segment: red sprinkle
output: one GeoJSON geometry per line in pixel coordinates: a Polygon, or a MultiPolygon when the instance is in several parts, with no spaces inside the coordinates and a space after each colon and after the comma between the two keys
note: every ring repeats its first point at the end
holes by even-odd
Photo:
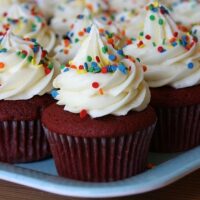
{"type": "Polygon", "coordinates": [[[96,57],[96,60],[99,64],[100,60],[100,59],[97,55],[96,57]]]}
{"type": "Polygon", "coordinates": [[[96,89],[99,88],[99,83],[97,82],[93,82],[92,85],[92,87],[96,89]]]}
{"type": "Polygon", "coordinates": [[[160,46],[158,47],[158,51],[162,53],[164,49],[162,48],[164,47],[160,46]]]}
{"type": "Polygon", "coordinates": [[[174,32],[173,35],[175,37],[179,36],[178,35],[178,32],[174,32]]]}
{"type": "Polygon", "coordinates": [[[48,75],[51,71],[52,70],[46,67],[45,68],[45,74],[48,75]]]}
{"type": "Polygon", "coordinates": [[[150,35],[146,35],[145,37],[148,41],[149,39],[150,41],[151,37],[150,35]]]}
{"type": "Polygon", "coordinates": [[[84,108],[80,113],[80,118],[83,119],[89,114],[87,112],[84,108]]]}
{"type": "Polygon", "coordinates": [[[82,66],[81,64],[79,67],[79,70],[83,70],[84,68],[83,64],[82,66]]]}

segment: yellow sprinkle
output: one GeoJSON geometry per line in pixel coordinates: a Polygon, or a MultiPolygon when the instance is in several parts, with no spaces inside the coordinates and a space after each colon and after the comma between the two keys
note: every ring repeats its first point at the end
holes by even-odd
{"type": "Polygon", "coordinates": [[[77,70],[78,75],[79,74],[84,74],[88,72],[85,70],[77,70]]]}

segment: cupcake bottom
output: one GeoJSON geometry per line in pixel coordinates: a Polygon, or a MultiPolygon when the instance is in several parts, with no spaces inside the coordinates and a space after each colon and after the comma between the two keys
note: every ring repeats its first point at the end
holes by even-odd
{"type": "Polygon", "coordinates": [[[45,95],[40,97],[38,96],[31,98],[33,99],[18,101],[0,101],[0,161],[10,163],[18,163],[31,162],[41,160],[50,156],[51,155],[50,150],[47,139],[44,133],[40,118],[41,118],[41,113],[44,108],[54,102],[49,95],[45,95]]]}
{"type": "Polygon", "coordinates": [[[109,116],[95,120],[88,117],[81,120],[79,116],[65,111],[63,111],[63,107],[54,104],[44,111],[42,120],[45,128],[45,130],[51,149],[59,175],[64,177],[83,181],[98,182],[107,182],[121,180],[132,176],[144,171],[147,165],[147,160],[150,142],[154,130],[156,118],[154,111],[150,108],[140,113],[131,113],[124,117],[119,117],[109,116]],[[67,129],[59,129],[59,123],[66,123],[62,127],[67,129]],[[130,123],[140,124],[135,128],[130,123]],[[57,124],[57,127],[52,125],[53,121],[57,124]],[[139,129],[138,128],[143,126],[143,128],[139,129]],[[145,117],[147,117],[145,122],[145,117]]]}
{"type": "Polygon", "coordinates": [[[151,146],[151,151],[157,152],[170,153],[174,153],[188,150],[197,146],[200,145],[200,95],[196,95],[200,93],[200,86],[176,90],[172,88],[166,87],[158,89],[152,89],[152,105],[155,109],[158,117],[158,120],[154,135],[152,139],[151,146]]]}

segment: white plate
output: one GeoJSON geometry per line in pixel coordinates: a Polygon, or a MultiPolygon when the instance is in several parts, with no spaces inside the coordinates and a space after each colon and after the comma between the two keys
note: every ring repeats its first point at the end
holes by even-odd
{"type": "Polygon", "coordinates": [[[158,189],[176,181],[177,180],[196,170],[200,168],[200,146],[194,149],[184,153],[174,155],[154,154],[150,154],[150,162],[156,163],[158,165],[156,167],[141,174],[131,178],[121,181],[110,183],[87,183],[75,181],[58,177],[54,164],[53,160],[49,160],[28,164],[23,164],[16,166],[0,163],[0,179],[48,192],[60,195],[73,197],[92,198],[101,198],[116,197],[132,195],[138,194],[158,189]]]}

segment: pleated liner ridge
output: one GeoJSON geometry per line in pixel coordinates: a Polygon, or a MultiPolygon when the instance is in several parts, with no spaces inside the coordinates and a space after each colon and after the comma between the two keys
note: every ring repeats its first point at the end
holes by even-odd
{"type": "Polygon", "coordinates": [[[50,156],[51,155],[49,145],[43,129],[41,125],[41,121],[39,120],[35,120],[31,121],[4,121],[0,122],[0,161],[2,162],[15,163],[19,163],[36,161],[41,160],[50,156]]]}
{"type": "Polygon", "coordinates": [[[152,140],[151,147],[151,151],[168,153],[184,151],[200,145],[200,105],[192,105],[194,106],[189,106],[174,108],[155,108],[158,118],[156,129],[152,140]]]}
{"type": "Polygon", "coordinates": [[[155,125],[154,125],[142,131],[139,131],[135,134],[131,134],[124,136],[120,137],[100,138],[89,138],[73,137],[50,132],[49,130],[45,128],[45,131],[50,144],[51,149],[56,165],[59,175],[67,178],[79,180],[83,181],[98,182],[107,182],[114,181],[127,178],[144,171],[147,165],[147,160],[150,142],[155,125]]]}

